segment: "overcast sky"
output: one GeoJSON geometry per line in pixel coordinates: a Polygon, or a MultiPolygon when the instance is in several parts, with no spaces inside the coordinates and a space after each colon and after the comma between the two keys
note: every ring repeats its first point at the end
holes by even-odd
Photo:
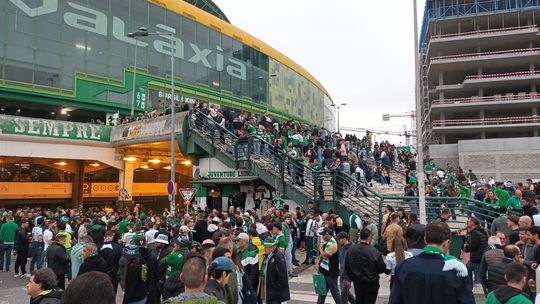
{"type": "MultiPolygon", "coordinates": [[[[340,125],[350,127],[366,127],[402,131],[404,123],[410,129],[410,118],[395,118],[388,122],[382,122],[382,114],[399,114],[414,110],[414,71],[413,16],[412,1],[399,0],[381,1],[346,0],[214,0],[233,24],[265,42],[286,55],[306,69],[326,87],[335,103],[348,103],[340,112],[340,125]]],[[[418,0],[419,12],[423,11],[424,1],[418,0]]]]}

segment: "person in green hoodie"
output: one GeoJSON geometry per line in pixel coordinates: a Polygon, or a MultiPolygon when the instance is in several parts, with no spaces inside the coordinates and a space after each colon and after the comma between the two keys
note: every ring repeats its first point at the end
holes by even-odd
{"type": "Polygon", "coordinates": [[[5,223],[1,225],[0,230],[0,238],[2,238],[4,242],[4,253],[0,257],[0,271],[4,271],[4,258],[5,260],[5,271],[9,273],[11,261],[11,254],[14,248],[15,236],[16,231],[20,228],[14,221],[14,217],[10,216],[5,223]]]}
{"type": "Polygon", "coordinates": [[[509,192],[505,189],[504,188],[504,184],[501,182],[496,182],[494,192],[498,200],[498,203],[499,207],[508,207],[508,201],[510,197],[509,192]]]}
{"type": "Polygon", "coordinates": [[[511,262],[506,268],[505,278],[507,282],[507,285],[502,285],[498,287],[493,291],[488,294],[485,304],[532,304],[532,302],[522,291],[527,285],[527,279],[528,271],[526,267],[516,262],[511,262]]]}
{"type": "Polygon", "coordinates": [[[513,196],[508,199],[507,204],[508,206],[512,207],[513,210],[520,211],[522,210],[521,202],[522,198],[522,191],[520,190],[516,190],[513,196]]]}

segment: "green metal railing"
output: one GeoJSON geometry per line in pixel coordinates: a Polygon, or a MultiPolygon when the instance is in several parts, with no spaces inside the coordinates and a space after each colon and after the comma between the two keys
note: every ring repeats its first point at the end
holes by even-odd
{"type": "MultiPolygon", "coordinates": [[[[290,197],[296,198],[299,205],[303,205],[309,200],[316,201],[320,209],[325,211],[330,209],[335,210],[344,218],[347,225],[349,216],[354,210],[370,214],[381,229],[385,208],[390,205],[396,210],[401,207],[407,212],[419,213],[418,197],[392,196],[386,196],[379,193],[365,183],[348,174],[338,170],[318,170],[312,166],[306,165],[303,159],[293,158],[279,148],[255,135],[250,135],[239,137],[218,124],[208,116],[197,110],[191,110],[190,115],[190,132],[197,132],[217,150],[227,154],[239,167],[252,169],[254,173],[271,175],[280,182],[271,185],[279,191],[290,197]]],[[[452,197],[426,197],[426,207],[428,223],[435,220],[444,209],[448,209],[451,214],[448,224],[454,231],[463,228],[468,218],[473,214],[484,224],[489,226],[492,221],[500,215],[498,207],[468,198],[452,197]]]]}

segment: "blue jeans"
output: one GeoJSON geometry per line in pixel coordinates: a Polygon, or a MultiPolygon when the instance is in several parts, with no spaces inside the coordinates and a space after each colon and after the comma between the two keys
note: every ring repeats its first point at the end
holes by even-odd
{"type": "Polygon", "coordinates": [[[296,179],[296,167],[293,161],[289,160],[288,167],[289,165],[289,173],[292,179],[294,184],[297,182],[296,179]]]}
{"type": "Polygon", "coordinates": [[[293,245],[292,243],[292,239],[289,235],[288,242],[288,244],[285,250],[285,257],[287,269],[287,271],[289,275],[292,274],[293,269],[292,266],[292,249],[293,245]]]}
{"type": "MultiPolygon", "coordinates": [[[[340,293],[340,289],[338,285],[338,277],[325,276],[324,275],[327,286],[327,290],[331,292],[333,299],[335,303],[341,303],[340,293]]],[[[318,297],[317,304],[321,304],[325,303],[326,295],[319,295],[318,297]]]]}
{"type": "Polygon", "coordinates": [[[473,271],[474,273],[474,282],[479,283],[477,282],[484,283],[480,281],[479,271],[480,269],[480,264],[478,263],[474,263],[469,261],[466,266],[468,271],[468,276],[472,286],[473,280],[473,271]]]}
{"type": "Polygon", "coordinates": [[[309,262],[313,261],[314,260],[313,253],[313,245],[314,237],[312,236],[306,236],[306,261],[309,262]]]}
{"type": "Polygon", "coordinates": [[[32,244],[30,248],[30,255],[31,259],[30,266],[30,272],[32,272],[37,263],[37,269],[42,269],[43,259],[44,244],[41,242],[32,242],[32,244]]]}
{"type": "Polygon", "coordinates": [[[319,163],[320,165],[323,161],[323,149],[322,147],[318,147],[317,150],[317,155],[319,163]]]}
{"type": "Polygon", "coordinates": [[[298,261],[295,255],[297,248],[298,239],[296,238],[292,238],[292,242],[293,242],[291,254],[292,256],[292,260],[293,264],[294,262],[298,262],[298,261]]]}
{"type": "Polygon", "coordinates": [[[128,303],[131,304],[145,304],[147,299],[146,296],[144,299],[128,303]]]}
{"type": "Polygon", "coordinates": [[[253,141],[253,146],[255,154],[255,159],[259,159],[261,154],[261,145],[260,141],[256,139],[256,140],[253,141]]]}
{"type": "Polygon", "coordinates": [[[11,254],[14,248],[14,244],[4,244],[4,254],[0,255],[0,270],[4,270],[4,258],[5,260],[5,271],[9,273],[11,261],[11,254]]]}

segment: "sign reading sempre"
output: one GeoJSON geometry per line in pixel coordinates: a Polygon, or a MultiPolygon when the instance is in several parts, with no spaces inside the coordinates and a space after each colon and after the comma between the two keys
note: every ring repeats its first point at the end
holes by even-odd
{"type": "Polygon", "coordinates": [[[91,124],[33,118],[7,115],[0,115],[0,134],[20,135],[31,136],[57,138],[61,138],[79,140],[86,140],[104,142],[109,142],[111,131],[110,127],[102,125],[91,124]]]}

